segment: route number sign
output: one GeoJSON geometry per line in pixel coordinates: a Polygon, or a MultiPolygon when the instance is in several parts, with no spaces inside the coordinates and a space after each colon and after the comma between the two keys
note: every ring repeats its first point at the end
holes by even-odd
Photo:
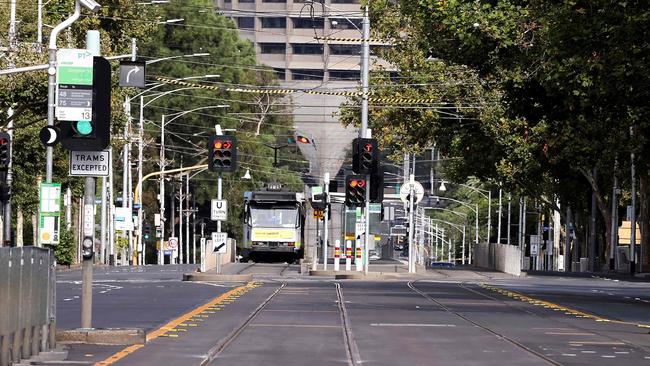
{"type": "Polygon", "coordinates": [[[211,199],[211,221],[227,221],[227,200],[211,199]]]}
{"type": "Polygon", "coordinates": [[[92,116],[92,105],[93,67],[93,55],[88,51],[84,49],[59,49],[57,53],[56,84],[56,105],[55,114],[56,118],[62,121],[74,121],[85,120],[90,121],[92,116]]]}

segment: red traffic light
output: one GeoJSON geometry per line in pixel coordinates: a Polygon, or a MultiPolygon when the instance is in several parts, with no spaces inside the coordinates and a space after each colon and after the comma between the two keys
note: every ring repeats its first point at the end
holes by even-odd
{"type": "Polygon", "coordinates": [[[226,141],[224,142],[222,147],[225,149],[230,149],[232,146],[232,142],[230,141],[226,141]]]}
{"type": "Polygon", "coordinates": [[[221,149],[223,146],[223,144],[221,140],[215,140],[213,143],[213,147],[216,149],[221,149]]]}
{"type": "Polygon", "coordinates": [[[304,136],[297,136],[296,141],[298,142],[307,144],[310,143],[310,139],[304,136]]]}
{"type": "Polygon", "coordinates": [[[4,145],[8,144],[8,140],[4,138],[0,138],[0,145],[4,145]]]}
{"type": "Polygon", "coordinates": [[[365,186],[365,180],[359,179],[352,179],[354,180],[350,180],[349,185],[354,188],[355,187],[364,188],[365,186]]]}
{"type": "Polygon", "coordinates": [[[368,143],[364,145],[364,151],[370,153],[368,152],[372,152],[372,144],[368,143]]]}

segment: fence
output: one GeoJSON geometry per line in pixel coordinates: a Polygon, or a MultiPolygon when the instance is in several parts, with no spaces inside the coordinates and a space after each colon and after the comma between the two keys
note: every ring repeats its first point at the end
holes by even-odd
{"type": "Polygon", "coordinates": [[[20,362],[21,358],[25,359],[42,351],[47,351],[55,346],[55,288],[54,255],[52,250],[35,247],[19,247],[17,248],[0,248],[0,366],[5,366],[13,362],[20,362]]]}
{"type": "Polygon", "coordinates": [[[518,247],[513,245],[498,244],[494,243],[486,244],[484,243],[474,244],[474,262],[475,266],[483,268],[492,269],[514,275],[519,276],[521,273],[521,253],[518,247]]]}

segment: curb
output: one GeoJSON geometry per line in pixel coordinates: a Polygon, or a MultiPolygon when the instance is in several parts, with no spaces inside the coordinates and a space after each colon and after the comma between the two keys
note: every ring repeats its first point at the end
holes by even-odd
{"type": "Polygon", "coordinates": [[[251,282],[253,278],[252,274],[236,274],[232,275],[211,273],[188,273],[183,275],[183,281],[190,281],[213,282],[251,282]]]}
{"type": "Polygon", "coordinates": [[[85,329],[63,330],[58,330],[56,334],[56,341],[62,343],[77,343],[103,345],[128,345],[145,344],[146,340],[146,334],[143,329],[135,328],[110,328],[108,329],[85,329]]]}

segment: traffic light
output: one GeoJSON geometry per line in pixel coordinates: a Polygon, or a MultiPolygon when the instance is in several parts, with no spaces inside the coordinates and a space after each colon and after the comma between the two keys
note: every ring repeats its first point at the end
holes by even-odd
{"type": "Polygon", "coordinates": [[[377,140],[365,138],[357,138],[353,140],[353,171],[357,174],[370,174],[377,168],[378,154],[377,140]]]}
{"type": "Polygon", "coordinates": [[[73,151],[100,151],[105,149],[110,143],[111,88],[111,68],[109,63],[105,58],[95,56],[93,60],[92,111],[91,115],[85,116],[87,119],[72,121],[61,121],[59,126],[61,133],[60,140],[61,146],[65,149],[73,151]]]}
{"type": "Polygon", "coordinates": [[[94,254],[94,238],[91,236],[84,236],[82,243],[82,255],[84,259],[92,259],[92,258],[94,254]]]}
{"type": "Polygon", "coordinates": [[[366,181],[365,176],[361,175],[356,175],[346,175],[346,191],[345,200],[347,206],[364,206],[365,202],[366,190],[366,181]]]}
{"type": "Polygon", "coordinates": [[[150,238],[151,234],[151,225],[149,224],[145,224],[144,227],[144,234],[143,238],[146,240],[148,240],[150,238]]]}
{"type": "Polygon", "coordinates": [[[382,203],[384,198],[384,171],[383,167],[379,163],[377,167],[370,176],[370,202],[375,203],[382,203]]]}
{"type": "Polygon", "coordinates": [[[9,168],[11,160],[11,137],[7,132],[2,132],[0,135],[0,170],[5,171],[9,168]]]}
{"type": "Polygon", "coordinates": [[[209,154],[208,159],[208,166],[210,171],[217,172],[232,172],[236,170],[237,164],[237,141],[234,136],[216,135],[210,139],[208,149],[209,154]]]}

